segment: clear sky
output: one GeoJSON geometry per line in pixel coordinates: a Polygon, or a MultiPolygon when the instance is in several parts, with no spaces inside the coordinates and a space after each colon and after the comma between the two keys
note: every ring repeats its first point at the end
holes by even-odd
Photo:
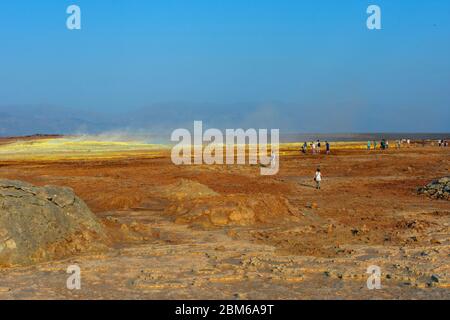
{"type": "MultiPolygon", "coordinates": [[[[184,121],[206,120],[215,125],[258,127],[262,126],[275,127],[292,132],[347,132],[418,131],[437,132],[450,131],[450,0],[211,0],[40,0],[15,0],[0,2],[0,116],[12,117],[16,109],[50,108],[60,115],[77,113],[86,117],[94,113],[92,123],[101,118],[105,128],[155,126],[154,118],[170,127],[184,121]],[[82,14],[82,30],[69,31],[66,27],[66,8],[71,4],[80,5],[82,14]],[[382,30],[371,31],[366,28],[368,4],[378,4],[382,11],[382,30]]],[[[4,134],[8,133],[7,123],[0,121],[4,134]]]]}

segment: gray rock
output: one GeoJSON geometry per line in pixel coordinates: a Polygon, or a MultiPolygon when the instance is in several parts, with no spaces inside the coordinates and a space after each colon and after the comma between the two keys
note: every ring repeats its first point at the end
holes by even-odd
{"type": "Polygon", "coordinates": [[[8,180],[0,180],[0,266],[27,265],[44,261],[62,258],[85,251],[104,249],[107,238],[102,225],[82,200],[78,198],[70,188],[53,186],[37,187],[25,182],[8,180]]]}
{"type": "Polygon", "coordinates": [[[427,185],[423,187],[418,188],[417,191],[420,194],[424,194],[432,198],[438,199],[449,200],[450,198],[450,177],[444,177],[433,181],[427,185]]]}
{"type": "Polygon", "coordinates": [[[431,277],[432,282],[434,282],[438,283],[440,280],[438,275],[433,274],[431,277]]]}
{"type": "Polygon", "coordinates": [[[446,184],[450,182],[450,178],[448,177],[444,177],[438,180],[439,184],[446,184]]]}

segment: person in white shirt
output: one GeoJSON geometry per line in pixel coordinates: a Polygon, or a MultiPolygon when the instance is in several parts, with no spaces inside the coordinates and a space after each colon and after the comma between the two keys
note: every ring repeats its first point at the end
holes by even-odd
{"type": "Polygon", "coordinates": [[[316,171],[315,175],[314,180],[316,183],[316,189],[320,189],[321,186],[320,185],[322,179],[320,169],[319,167],[316,171]]]}
{"type": "Polygon", "coordinates": [[[273,150],[271,153],[271,157],[270,164],[273,169],[276,166],[277,156],[275,152],[273,150]]]}

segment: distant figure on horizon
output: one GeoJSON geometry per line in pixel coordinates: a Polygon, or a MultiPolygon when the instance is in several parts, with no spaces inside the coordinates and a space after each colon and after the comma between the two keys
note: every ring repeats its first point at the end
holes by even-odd
{"type": "Polygon", "coordinates": [[[326,154],[329,155],[330,153],[330,145],[328,141],[326,141],[326,154]]]}
{"type": "Polygon", "coordinates": [[[317,150],[320,155],[321,152],[321,143],[319,139],[317,141],[317,150]]]}
{"type": "Polygon", "coordinates": [[[371,150],[371,141],[368,141],[367,144],[367,149],[370,150],[371,150]]]}
{"type": "Polygon", "coordinates": [[[316,183],[316,189],[319,190],[320,190],[321,186],[321,184],[320,186],[322,178],[321,175],[320,168],[317,168],[314,178],[314,180],[316,183]]]}
{"type": "Polygon", "coordinates": [[[312,142],[311,145],[312,150],[312,154],[315,154],[316,152],[316,147],[315,142],[312,142]]]}
{"type": "Polygon", "coordinates": [[[271,168],[274,168],[276,165],[277,156],[275,152],[273,151],[271,151],[271,158],[270,162],[271,168]]]}
{"type": "Polygon", "coordinates": [[[307,142],[304,142],[303,146],[302,147],[302,153],[306,154],[307,150],[307,142]]]}

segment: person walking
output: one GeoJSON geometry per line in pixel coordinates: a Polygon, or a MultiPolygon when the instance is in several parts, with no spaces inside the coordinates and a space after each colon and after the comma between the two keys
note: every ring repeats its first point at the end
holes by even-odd
{"type": "Polygon", "coordinates": [[[330,153],[330,145],[328,141],[326,141],[326,154],[329,155],[330,153]]]}
{"type": "Polygon", "coordinates": [[[322,178],[320,168],[317,168],[316,172],[315,173],[314,180],[316,183],[316,189],[320,191],[322,178]]]}

